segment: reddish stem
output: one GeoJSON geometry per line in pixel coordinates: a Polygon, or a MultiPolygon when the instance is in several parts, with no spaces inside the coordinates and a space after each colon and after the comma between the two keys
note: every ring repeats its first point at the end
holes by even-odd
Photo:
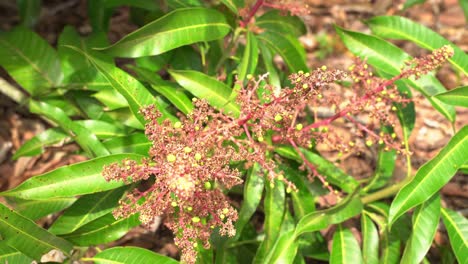
{"type": "Polygon", "coordinates": [[[264,0],[257,0],[257,1],[251,9],[248,14],[244,19],[239,22],[240,26],[245,28],[252,18],[256,13],[260,7],[264,4],[264,0]]]}
{"type": "MultiPolygon", "coordinates": [[[[328,125],[332,122],[339,118],[346,116],[351,110],[353,106],[348,106],[333,116],[330,117],[318,122],[316,122],[305,127],[304,126],[304,131],[306,131],[315,128],[328,125]]],[[[382,91],[385,87],[390,85],[394,83],[396,81],[402,78],[402,77],[406,74],[402,73],[386,81],[381,84],[375,89],[361,97],[358,102],[352,105],[354,105],[359,104],[368,99],[374,94],[382,91]]]]}

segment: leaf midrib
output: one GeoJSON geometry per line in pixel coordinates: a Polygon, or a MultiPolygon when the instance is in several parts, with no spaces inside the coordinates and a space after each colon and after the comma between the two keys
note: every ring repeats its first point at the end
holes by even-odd
{"type": "Polygon", "coordinates": [[[32,66],[32,68],[50,85],[48,86],[52,86],[55,84],[54,83],[49,77],[46,72],[42,72],[38,66],[38,65],[29,60],[29,58],[22,53],[21,50],[20,50],[13,46],[11,46],[9,42],[2,39],[0,39],[0,41],[4,43],[5,47],[6,46],[11,50],[16,51],[17,54],[25,61],[32,66]]]}
{"type": "MultiPolygon", "coordinates": [[[[448,157],[452,155],[449,155],[459,149],[457,148],[464,143],[467,139],[466,135],[465,137],[464,137],[457,143],[451,148],[450,148],[444,156],[440,158],[440,159],[435,165],[431,167],[427,173],[425,173],[426,176],[422,178],[422,179],[412,190],[404,199],[397,208],[397,213],[399,212],[401,208],[405,205],[408,200],[410,200],[416,191],[416,188],[418,188],[426,181],[431,177],[427,176],[433,174],[434,171],[440,167],[440,166],[445,165],[445,164],[444,160],[448,157]]],[[[394,222],[396,214],[393,217],[392,222],[394,222]]],[[[404,188],[410,185],[411,183],[407,184],[404,188]]]]}

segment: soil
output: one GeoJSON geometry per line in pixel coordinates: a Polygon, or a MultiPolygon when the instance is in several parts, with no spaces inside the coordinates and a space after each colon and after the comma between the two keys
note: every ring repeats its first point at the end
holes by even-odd
{"type": "MultiPolygon", "coordinates": [[[[466,52],[468,48],[468,32],[465,19],[457,0],[436,0],[402,11],[402,1],[326,0],[308,0],[310,14],[302,16],[308,27],[308,33],[300,39],[307,51],[308,67],[315,68],[325,65],[345,70],[352,62],[352,56],[342,44],[333,29],[335,23],[348,29],[365,33],[369,31],[361,20],[377,15],[402,15],[431,28],[453,42],[466,52]]],[[[26,106],[16,104],[0,93],[0,191],[11,189],[32,176],[41,174],[61,166],[85,160],[86,158],[77,154],[78,146],[71,144],[64,144],[49,148],[41,155],[33,157],[23,157],[16,160],[11,159],[14,152],[28,139],[50,127],[45,121],[34,115],[29,113],[26,106]]],[[[415,127],[410,140],[412,154],[412,166],[415,170],[438,153],[454,133],[453,128],[457,130],[468,123],[468,109],[457,108],[457,120],[453,127],[441,114],[435,111],[424,97],[414,91],[417,115],[415,127]]],[[[92,31],[87,17],[86,0],[45,0],[41,12],[41,16],[34,30],[52,44],[56,46],[57,38],[65,25],[73,25],[82,35],[92,31]]],[[[143,247],[173,257],[177,257],[178,251],[173,242],[170,232],[161,225],[155,225],[152,231],[141,227],[135,228],[122,238],[111,245],[130,245],[143,247]]],[[[441,190],[443,205],[468,216],[468,188],[466,175],[458,174],[441,190]]],[[[372,175],[375,164],[375,153],[369,152],[339,158],[339,165],[350,174],[365,177],[372,175]]],[[[114,42],[137,28],[129,20],[129,8],[123,7],[115,10],[110,25],[109,40],[114,42]]],[[[0,30],[6,31],[18,24],[20,20],[15,0],[2,0],[0,4],[0,30]]],[[[445,64],[436,75],[447,88],[452,88],[468,84],[468,76],[457,76],[449,66],[445,64]]],[[[406,42],[394,42],[413,55],[419,55],[423,50],[406,42]]],[[[402,179],[406,172],[402,161],[394,174],[396,179],[402,179]]],[[[440,230],[436,237],[437,244],[445,244],[447,239],[444,230],[440,230]]],[[[321,152],[332,160],[338,160],[334,152],[325,148],[321,152]]],[[[0,77],[11,83],[15,82],[0,68],[0,77]]],[[[56,215],[40,220],[41,224],[48,225],[56,215]]],[[[347,129],[342,129],[343,137],[347,136],[347,129]]]]}

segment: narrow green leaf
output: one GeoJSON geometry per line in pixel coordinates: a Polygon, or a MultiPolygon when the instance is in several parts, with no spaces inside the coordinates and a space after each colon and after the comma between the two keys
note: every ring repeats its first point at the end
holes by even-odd
{"type": "Polygon", "coordinates": [[[40,18],[41,6],[41,0],[18,0],[17,2],[19,9],[21,20],[21,25],[25,27],[32,28],[33,28],[39,19],[40,18]]]}
{"type": "Polygon", "coordinates": [[[330,263],[336,264],[340,264],[357,263],[355,264],[363,263],[360,247],[356,239],[348,228],[343,228],[341,224],[336,227],[337,228],[333,236],[333,240],[331,253],[330,258],[330,263]]]}
{"type": "MultiPolygon", "coordinates": [[[[52,128],[44,131],[25,142],[14,154],[13,159],[16,159],[23,156],[32,156],[40,154],[44,152],[46,147],[48,147],[58,143],[70,141],[70,137],[60,128],[52,128]]],[[[125,135],[129,132],[127,129],[119,127],[107,122],[96,120],[78,120],[76,121],[71,121],[85,128],[94,134],[98,139],[112,138],[125,135]]],[[[108,148],[107,147],[104,143],[104,147],[108,148]]]]}
{"type": "Polygon", "coordinates": [[[364,212],[361,217],[361,222],[362,242],[362,255],[363,263],[370,264],[379,264],[379,237],[378,230],[373,222],[369,216],[364,212]]]}
{"type": "Polygon", "coordinates": [[[44,131],[24,143],[15,153],[12,158],[15,160],[23,156],[33,156],[38,155],[44,152],[44,148],[65,140],[70,137],[60,128],[52,128],[44,131]]]}
{"type": "Polygon", "coordinates": [[[118,204],[118,202],[127,188],[127,185],[116,189],[82,196],[57,219],[48,230],[50,232],[57,235],[69,234],[86,224],[112,211],[118,204]]]}
{"type": "Polygon", "coordinates": [[[264,186],[264,178],[261,174],[261,168],[259,164],[255,163],[253,167],[249,171],[247,175],[244,185],[244,197],[242,205],[238,215],[238,219],[236,222],[236,234],[234,238],[230,240],[232,242],[238,240],[245,226],[249,221],[252,216],[256,211],[259,204],[260,204],[263,192],[264,186]]]}
{"type": "Polygon", "coordinates": [[[425,2],[427,1],[425,0],[406,0],[403,6],[403,10],[405,10],[415,5],[424,3],[425,2]]]}
{"type": "Polygon", "coordinates": [[[411,41],[422,47],[432,51],[445,45],[450,45],[455,51],[453,57],[448,59],[457,69],[466,75],[468,75],[468,55],[457,46],[446,39],[437,33],[419,23],[415,22],[403,17],[395,16],[380,16],[378,17],[374,17],[366,22],[369,26],[374,34],[383,38],[402,39],[411,41]]]}
{"type": "Polygon", "coordinates": [[[17,250],[9,246],[6,242],[7,241],[0,241],[0,263],[6,263],[4,264],[13,263],[32,263],[33,259],[29,257],[17,250]]]}
{"type": "Polygon", "coordinates": [[[439,94],[438,93],[435,97],[440,100],[448,104],[457,106],[468,107],[468,86],[462,86],[449,91],[439,94]]]}
{"type": "Polygon", "coordinates": [[[286,207],[285,200],[286,199],[285,195],[284,184],[281,182],[277,181],[275,182],[266,182],[265,189],[264,207],[265,213],[264,227],[265,237],[256,253],[255,257],[253,262],[258,263],[264,263],[265,259],[277,240],[280,235],[280,231],[279,227],[281,227],[284,219],[286,207]]]}
{"type": "Polygon", "coordinates": [[[291,72],[307,71],[306,57],[305,50],[297,39],[297,38],[290,35],[280,35],[276,33],[267,31],[257,36],[257,38],[268,45],[270,49],[271,49],[281,56],[291,72]]]}
{"type": "MultiPolygon", "coordinates": [[[[325,177],[327,181],[334,185],[338,186],[345,191],[349,193],[355,190],[359,183],[352,177],[341,170],[332,163],[319,155],[304,149],[300,149],[308,161],[315,165],[319,173],[325,177]]],[[[281,146],[275,148],[275,152],[284,157],[295,160],[299,162],[303,162],[301,158],[291,146],[281,146]]]]}
{"type": "Polygon", "coordinates": [[[149,141],[143,133],[137,133],[128,136],[120,137],[116,137],[109,140],[103,142],[107,149],[113,154],[128,153],[132,153],[147,156],[149,150],[153,143],[149,141]]]}
{"type": "Polygon", "coordinates": [[[283,171],[287,179],[291,181],[296,186],[297,190],[292,192],[291,193],[294,211],[294,215],[297,220],[300,219],[306,215],[315,211],[315,197],[309,189],[306,175],[304,173],[290,167],[283,165],[278,166],[282,172],[283,171]]]}
{"type": "Polygon", "coordinates": [[[459,214],[446,208],[441,208],[442,217],[443,221],[448,233],[450,241],[451,246],[459,263],[463,263],[466,264],[468,259],[468,221],[466,218],[459,214]]]}
{"type": "Polygon", "coordinates": [[[167,0],[167,5],[172,9],[178,9],[190,7],[198,7],[203,6],[203,4],[202,0],[167,0]]]}
{"type": "Polygon", "coordinates": [[[41,260],[42,255],[53,249],[61,250],[65,255],[69,256],[73,248],[72,244],[62,238],[56,237],[37,225],[29,219],[24,217],[0,203],[0,232],[3,240],[11,247],[36,260],[41,260]]]}
{"type": "Polygon", "coordinates": [[[137,67],[129,67],[134,71],[145,81],[149,83],[153,89],[159,93],[167,99],[176,107],[185,114],[189,113],[193,110],[193,106],[192,102],[186,94],[182,91],[181,87],[171,82],[164,80],[158,75],[146,69],[137,67]]]}
{"type": "MultiPolygon", "coordinates": [[[[106,62],[100,58],[84,52],[72,46],[67,46],[73,49],[82,52],[93,65],[99,70],[118,92],[124,96],[128,102],[133,115],[139,120],[141,124],[145,124],[144,117],[139,112],[140,109],[151,104],[155,104],[155,100],[152,94],[139,82],[133,77],[124,71],[113,65],[106,62]]],[[[158,109],[162,112],[165,112],[164,109],[158,109]]],[[[159,108],[159,105],[155,106],[159,108]]]]}
{"type": "Polygon", "coordinates": [[[247,34],[246,41],[247,41],[242,58],[238,67],[238,78],[241,82],[245,79],[248,74],[254,74],[258,61],[258,49],[257,40],[254,34],[250,31],[248,31],[247,34]]]}
{"type": "Polygon", "coordinates": [[[459,0],[458,2],[463,11],[465,18],[465,20],[468,24],[468,2],[467,2],[464,0],[459,0]]]}
{"type": "Polygon", "coordinates": [[[387,264],[396,264],[400,263],[400,258],[401,252],[400,254],[401,248],[401,242],[399,238],[395,233],[395,231],[389,232],[387,228],[386,228],[383,233],[384,233],[381,244],[381,255],[380,262],[378,263],[387,264]]]}
{"type": "Polygon", "coordinates": [[[146,56],[157,55],[181,46],[192,44],[197,42],[215,40],[223,37],[230,31],[230,27],[227,23],[224,15],[213,9],[199,8],[186,8],[182,9],[178,9],[152,22],[129,34],[116,43],[108,47],[97,49],[114,56],[134,58],[146,56]]]}
{"type": "Polygon", "coordinates": [[[256,19],[255,25],[261,28],[271,32],[275,32],[282,36],[287,35],[292,35],[297,38],[302,35],[306,34],[307,30],[305,25],[298,16],[294,16],[281,14],[280,10],[272,10],[267,12],[261,16],[256,19]]]}
{"type": "Polygon", "coordinates": [[[0,196],[9,196],[18,197],[24,199],[47,199],[61,197],[68,197],[99,192],[117,188],[124,185],[123,183],[114,181],[108,182],[101,176],[103,166],[116,162],[121,162],[123,159],[140,160],[144,157],[137,154],[116,154],[108,156],[97,158],[91,160],[62,167],[44,174],[30,178],[15,188],[0,193],[0,196]]]}
{"type": "Polygon", "coordinates": [[[321,210],[308,214],[301,219],[299,221],[296,227],[295,235],[296,237],[304,233],[308,232],[312,232],[324,229],[330,225],[340,223],[352,217],[361,213],[363,206],[358,195],[358,188],[356,191],[348,196],[342,201],[336,205],[330,208],[323,210],[321,210]]]}
{"type": "Polygon", "coordinates": [[[230,113],[236,117],[240,115],[240,110],[238,105],[228,100],[231,93],[232,89],[225,84],[203,73],[189,70],[170,70],[169,72],[174,79],[185,89],[200,99],[206,99],[210,105],[219,109],[224,109],[225,112],[230,113]]]}
{"type": "Polygon", "coordinates": [[[91,157],[96,156],[102,156],[110,154],[104,146],[92,132],[77,123],[75,123],[59,108],[50,105],[43,102],[38,102],[31,100],[30,103],[30,110],[31,112],[43,115],[57,123],[60,127],[66,131],[91,157]]]}
{"type": "MultiPolygon", "coordinates": [[[[58,39],[57,49],[61,64],[64,76],[64,83],[67,85],[71,85],[71,77],[77,72],[91,69],[92,74],[90,73],[86,76],[90,78],[81,78],[84,80],[99,79],[99,78],[95,76],[99,73],[91,67],[92,65],[90,61],[79,52],[71,49],[65,46],[74,46],[84,51],[88,51],[91,47],[108,45],[107,37],[103,32],[94,33],[88,37],[82,37],[73,26],[65,26],[58,39]]],[[[106,61],[110,63],[112,61],[110,57],[106,61]]],[[[76,80],[79,79],[75,77],[72,79],[76,80]]],[[[82,77],[85,75],[79,75],[82,77]]]]}
{"type": "Polygon", "coordinates": [[[238,15],[238,8],[240,8],[244,7],[244,0],[221,0],[222,3],[227,7],[236,15],[238,15]]]}
{"type": "Polygon", "coordinates": [[[261,53],[262,60],[264,64],[268,74],[268,79],[270,84],[275,88],[274,91],[278,91],[279,92],[281,88],[281,82],[276,68],[274,65],[273,57],[272,53],[268,47],[261,42],[258,45],[260,49],[261,53]]]}
{"type": "Polygon", "coordinates": [[[46,41],[30,30],[21,27],[17,27],[11,31],[0,35],[0,64],[9,74],[13,79],[32,95],[43,93],[49,89],[58,85],[62,79],[62,74],[60,66],[60,62],[56,52],[46,41]]]}
{"type": "Polygon", "coordinates": [[[43,217],[48,215],[62,210],[68,207],[76,201],[77,199],[73,197],[65,197],[61,198],[50,198],[46,200],[22,200],[18,198],[14,199],[15,210],[20,214],[24,216],[33,220],[36,220],[43,217]]]}
{"type": "Polygon", "coordinates": [[[382,145],[379,149],[377,162],[375,171],[371,181],[369,183],[363,190],[363,192],[368,192],[368,190],[378,189],[386,185],[393,175],[393,172],[395,168],[396,162],[396,151],[394,150],[387,151],[382,145]]]}
{"type": "Polygon", "coordinates": [[[116,240],[122,237],[132,228],[139,225],[138,214],[135,214],[127,218],[115,219],[111,212],[81,227],[72,233],[61,236],[71,242],[72,242],[76,245],[81,246],[92,246],[101,244],[105,244],[116,240]]]}
{"type": "Polygon", "coordinates": [[[83,258],[84,261],[94,261],[95,264],[136,264],[147,263],[170,264],[175,264],[179,263],[179,262],[166,256],[160,255],[149,250],[138,247],[114,247],[100,252],[91,258],[83,258]]]}
{"type": "MultiPolygon", "coordinates": [[[[405,65],[405,61],[412,59],[409,55],[394,45],[386,41],[374,36],[346,30],[336,27],[334,27],[349,50],[357,56],[367,59],[367,62],[380,71],[392,76],[397,76],[405,65]]],[[[453,107],[443,103],[439,100],[431,96],[447,90],[443,86],[433,75],[429,74],[420,77],[417,81],[413,78],[403,80],[405,83],[414,88],[423,94],[439,112],[441,112],[448,120],[453,122],[455,118],[455,111],[453,107]]]]}
{"type": "Polygon", "coordinates": [[[273,264],[280,263],[293,263],[295,259],[299,245],[294,236],[294,229],[286,232],[281,232],[281,234],[276,241],[276,242],[265,259],[263,263],[273,264]]]}
{"type": "Polygon", "coordinates": [[[101,103],[106,106],[106,109],[110,110],[110,111],[121,108],[129,107],[129,105],[125,97],[116,90],[111,88],[112,89],[102,89],[96,93],[92,94],[92,97],[96,98],[101,103]]]}
{"type": "Polygon", "coordinates": [[[413,207],[422,203],[442,188],[453,176],[457,172],[458,168],[468,161],[468,156],[465,154],[468,153],[468,126],[464,126],[435,157],[420,168],[412,180],[403,187],[398,193],[391,205],[389,215],[389,224],[392,225],[397,218],[413,207]]]}
{"type": "Polygon", "coordinates": [[[411,235],[406,245],[401,261],[403,263],[419,263],[422,261],[429,250],[437,230],[440,219],[440,198],[439,194],[435,194],[428,200],[419,206],[414,212],[412,221],[413,227],[411,235]]]}

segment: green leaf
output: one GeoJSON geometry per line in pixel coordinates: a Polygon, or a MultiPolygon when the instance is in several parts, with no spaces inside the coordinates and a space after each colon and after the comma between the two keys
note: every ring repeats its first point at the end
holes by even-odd
{"type": "Polygon", "coordinates": [[[34,156],[40,154],[44,152],[44,147],[50,146],[68,138],[68,135],[60,128],[52,128],[40,133],[24,143],[15,153],[12,158],[14,161],[20,157],[25,156],[34,156]]]}
{"type": "Polygon", "coordinates": [[[11,263],[32,263],[33,259],[29,257],[17,250],[7,245],[8,244],[4,241],[0,241],[0,263],[6,263],[4,264],[11,263]]]}
{"type": "MultiPolygon", "coordinates": [[[[25,142],[14,154],[13,159],[16,159],[22,156],[32,156],[37,155],[43,153],[46,147],[51,146],[58,143],[70,141],[70,137],[60,128],[52,128],[44,131],[25,142]]],[[[76,121],[71,121],[74,123],[85,128],[96,135],[98,139],[112,138],[125,135],[129,132],[127,129],[119,127],[107,122],[96,120],[78,120],[76,121]]],[[[104,147],[108,148],[107,147],[104,143],[104,147]]]]}
{"type": "Polygon", "coordinates": [[[258,49],[257,40],[254,34],[250,31],[248,31],[247,34],[246,41],[247,41],[242,58],[239,65],[237,70],[238,72],[238,80],[243,81],[249,73],[250,74],[254,74],[258,61],[258,49]]]}
{"type": "Polygon", "coordinates": [[[300,219],[296,227],[295,235],[296,237],[304,233],[308,232],[312,232],[324,229],[330,225],[340,223],[362,212],[362,204],[358,195],[358,188],[356,191],[348,196],[342,201],[336,205],[330,208],[324,210],[320,210],[309,214],[300,219]]]}
{"type": "Polygon", "coordinates": [[[60,211],[68,207],[76,201],[77,199],[73,197],[65,197],[61,198],[50,198],[46,200],[23,200],[18,198],[14,199],[15,210],[20,214],[30,219],[35,220],[56,212],[60,211]]]}
{"type": "Polygon", "coordinates": [[[210,105],[216,108],[221,109],[228,113],[232,113],[232,115],[236,117],[240,115],[240,110],[238,105],[228,100],[231,93],[232,89],[225,84],[203,73],[189,70],[170,70],[169,73],[178,83],[178,84],[198,98],[207,100],[210,105]]]}
{"type": "Polygon", "coordinates": [[[261,16],[256,19],[255,24],[257,26],[268,31],[277,33],[281,36],[287,35],[291,35],[296,38],[300,37],[302,35],[306,34],[307,30],[305,25],[299,17],[281,14],[279,10],[272,10],[267,12],[261,16]]]}
{"type": "Polygon", "coordinates": [[[369,216],[364,212],[361,217],[361,223],[362,241],[363,239],[362,246],[362,254],[363,262],[367,264],[379,264],[379,237],[378,230],[373,222],[369,216]]]}
{"type": "Polygon", "coordinates": [[[86,224],[112,211],[118,204],[118,202],[127,188],[127,185],[116,189],[82,196],[57,219],[48,230],[50,232],[57,235],[69,234],[86,224]]]}
{"type": "Polygon", "coordinates": [[[189,113],[194,109],[192,102],[189,98],[183,91],[180,86],[168,81],[163,80],[160,76],[146,69],[142,68],[134,67],[129,67],[134,71],[145,81],[149,83],[153,89],[159,93],[167,99],[176,107],[185,114],[189,113]]]}
{"type": "Polygon", "coordinates": [[[296,256],[299,245],[294,236],[294,229],[286,232],[282,232],[276,241],[273,247],[269,252],[263,263],[275,264],[276,263],[293,263],[296,256]]]}
{"type": "Polygon", "coordinates": [[[127,218],[115,219],[111,212],[81,227],[77,230],[72,233],[62,236],[64,238],[72,242],[76,245],[81,246],[91,246],[95,245],[104,244],[114,241],[122,237],[132,228],[139,225],[138,214],[134,214],[127,218]]]}
{"type": "Polygon", "coordinates": [[[411,41],[422,47],[432,51],[445,45],[450,45],[455,51],[453,57],[448,59],[457,69],[466,75],[468,75],[468,55],[457,46],[446,39],[437,33],[419,23],[415,22],[403,17],[395,16],[382,16],[378,17],[375,17],[367,21],[368,24],[374,34],[383,38],[402,39],[411,41]]]}
{"type": "Polygon", "coordinates": [[[465,154],[468,153],[468,126],[464,126],[435,157],[420,168],[412,180],[403,187],[398,193],[391,205],[389,215],[389,224],[392,225],[397,218],[413,207],[422,203],[428,199],[445,185],[457,171],[459,167],[468,161],[468,156],[465,154]]]}
{"type": "Polygon", "coordinates": [[[199,8],[186,8],[182,9],[178,9],[152,22],[129,34],[116,43],[108,47],[97,49],[114,56],[134,58],[146,56],[157,55],[181,46],[192,44],[197,42],[215,40],[223,37],[230,31],[230,27],[227,23],[224,15],[213,9],[199,8]]]}
{"type": "MultiPolygon", "coordinates": [[[[338,27],[334,27],[347,47],[352,52],[357,56],[367,59],[367,62],[377,69],[391,76],[395,76],[399,74],[401,70],[405,65],[405,61],[412,59],[409,55],[396,46],[377,37],[356,32],[344,30],[338,27]]],[[[445,104],[431,96],[441,92],[445,92],[446,90],[442,84],[432,75],[428,74],[420,77],[417,81],[413,78],[403,80],[405,83],[419,91],[425,96],[437,110],[443,114],[449,121],[453,122],[455,117],[455,111],[452,106],[445,104]]]]}
{"type": "Polygon", "coordinates": [[[375,171],[370,182],[363,190],[363,192],[367,192],[369,190],[377,189],[382,187],[386,185],[391,178],[392,178],[396,163],[396,151],[394,150],[387,151],[384,146],[379,146],[378,158],[375,171]]]}
{"type": "Polygon", "coordinates": [[[254,263],[264,263],[265,259],[271,251],[281,233],[279,227],[281,227],[284,219],[286,207],[286,201],[284,185],[282,182],[276,181],[274,182],[266,182],[265,189],[264,207],[265,213],[264,227],[265,237],[260,246],[254,259],[254,263]]]}
{"type": "Polygon", "coordinates": [[[129,105],[125,97],[116,90],[111,88],[112,89],[102,89],[96,93],[92,94],[92,97],[96,98],[101,103],[106,106],[106,109],[110,110],[110,111],[121,108],[129,107],[129,105]]]}
{"type": "Polygon", "coordinates": [[[463,0],[459,0],[458,2],[463,11],[465,18],[465,20],[468,24],[468,2],[467,2],[463,0]]]}
{"type": "Polygon", "coordinates": [[[438,93],[435,97],[440,100],[448,104],[457,106],[468,107],[468,86],[462,86],[449,91],[439,94],[438,93]]]}
{"type": "Polygon", "coordinates": [[[297,39],[297,38],[290,35],[280,35],[276,33],[267,31],[257,36],[258,39],[267,44],[270,49],[281,56],[291,72],[308,71],[308,68],[306,64],[306,57],[305,50],[297,39]]]}
{"type": "Polygon", "coordinates": [[[416,209],[413,215],[413,227],[411,235],[406,245],[401,261],[403,263],[420,263],[424,258],[431,246],[440,220],[440,198],[439,194],[435,194],[428,200],[416,209]]]}
{"type": "Polygon", "coordinates": [[[177,0],[167,0],[167,5],[172,9],[178,9],[190,7],[196,7],[203,6],[203,4],[202,0],[183,0],[185,1],[177,0]]]}
{"type": "Polygon", "coordinates": [[[73,248],[73,245],[61,238],[55,236],[38,226],[32,221],[29,219],[24,217],[0,203],[0,233],[4,241],[11,247],[36,260],[41,260],[42,255],[53,249],[61,250],[65,255],[69,256],[73,248]]]}
{"type": "Polygon", "coordinates": [[[32,28],[35,26],[40,17],[41,9],[41,0],[18,0],[17,2],[20,14],[21,20],[21,25],[25,27],[32,28]]]}
{"type": "Polygon", "coordinates": [[[309,189],[307,179],[304,173],[290,167],[283,165],[279,165],[280,170],[284,172],[287,179],[291,181],[296,186],[297,190],[292,192],[291,193],[294,211],[294,215],[296,219],[300,219],[306,215],[315,211],[315,197],[309,189]]]}
{"type": "MultiPolygon", "coordinates": [[[[124,71],[113,65],[105,62],[102,59],[87,53],[81,51],[106,78],[118,92],[124,96],[128,102],[133,115],[139,120],[141,124],[145,124],[144,117],[139,112],[139,110],[148,105],[155,104],[155,100],[152,94],[139,82],[133,77],[124,71]]],[[[156,106],[162,113],[166,112],[165,109],[156,104],[156,106]]],[[[68,46],[72,49],[80,51],[76,47],[68,46]]],[[[176,117],[165,116],[174,120],[176,117]]]]}
{"type": "Polygon", "coordinates": [[[244,7],[244,0],[221,0],[222,3],[231,10],[234,14],[238,15],[238,8],[240,8],[244,7]]]}
{"type": "Polygon", "coordinates": [[[264,178],[261,174],[261,168],[259,164],[255,163],[248,173],[244,185],[244,197],[241,208],[238,215],[238,219],[236,222],[236,233],[235,237],[231,239],[231,242],[238,240],[245,226],[256,211],[259,204],[261,200],[264,187],[264,178]]]}
{"type": "Polygon", "coordinates": [[[17,27],[11,31],[0,35],[0,64],[16,82],[32,95],[46,92],[49,88],[56,87],[61,81],[63,76],[61,71],[59,59],[56,52],[46,41],[30,30],[21,27],[17,27]]]}
{"type": "Polygon", "coordinates": [[[136,154],[118,154],[97,158],[83,162],[61,167],[50,172],[30,178],[15,188],[1,193],[0,196],[17,197],[24,199],[47,199],[61,197],[68,197],[99,192],[116,188],[125,185],[121,182],[112,181],[108,183],[101,174],[104,166],[115,162],[119,162],[124,159],[141,160],[143,156],[136,154]]]}
{"type": "Polygon", "coordinates": [[[104,142],[103,143],[109,151],[113,154],[128,153],[132,153],[147,156],[150,148],[152,146],[152,142],[149,141],[143,133],[137,133],[128,136],[120,137],[116,137],[104,142]]]}
{"type": "Polygon", "coordinates": [[[272,53],[268,47],[263,44],[265,43],[258,43],[261,52],[261,56],[266,69],[267,70],[269,83],[275,88],[274,91],[280,91],[281,87],[281,81],[275,66],[274,65],[273,57],[272,53]]]}
{"type": "Polygon", "coordinates": [[[88,261],[94,261],[95,264],[136,264],[147,263],[170,264],[175,264],[179,263],[179,262],[166,256],[160,255],[149,250],[138,247],[114,247],[100,252],[91,258],[84,258],[81,260],[88,261]]]}
{"type": "Polygon", "coordinates": [[[451,246],[459,263],[467,263],[468,257],[468,221],[466,218],[459,214],[446,208],[442,208],[441,211],[444,224],[447,229],[447,231],[450,241],[451,246]]]}
{"type": "Polygon", "coordinates": [[[380,262],[378,263],[387,264],[396,264],[400,263],[400,252],[401,242],[398,236],[394,230],[393,229],[390,233],[387,228],[384,229],[383,234],[381,245],[381,255],[380,262]]]}
{"type": "MultiPolygon", "coordinates": [[[[77,77],[72,77],[76,72],[80,71],[87,72],[84,70],[91,69],[86,77],[90,78],[82,78],[85,76],[80,74],[81,80],[83,80],[98,79],[100,78],[96,76],[99,73],[91,67],[92,65],[90,61],[79,52],[71,49],[65,46],[74,46],[84,51],[88,51],[91,47],[108,45],[107,36],[103,33],[94,33],[88,37],[81,37],[74,27],[66,25],[59,37],[57,47],[58,54],[60,59],[64,77],[64,84],[71,85],[71,80],[77,80],[77,77]]],[[[109,57],[106,61],[110,63],[112,61],[109,57]]]]}
{"type": "Polygon", "coordinates": [[[359,244],[349,229],[345,228],[344,229],[340,223],[337,228],[333,236],[333,240],[331,253],[330,258],[330,263],[338,264],[357,263],[355,264],[363,263],[363,261],[359,244]]]}
{"type": "MultiPolygon", "coordinates": [[[[319,155],[305,149],[301,149],[302,152],[307,160],[316,166],[317,171],[326,178],[327,181],[334,185],[338,186],[345,191],[349,193],[355,190],[359,183],[352,177],[341,170],[332,163],[319,155]]],[[[275,148],[275,152],[284,157],[295,160],[299,162],[303,162],[301,158],[291,146],[281,146],[275,148]]]]}
{"type": "Polygon", "coordinates": [[[109,154],[108,150],[102,144],[92,132],[77,123],[75,123],[59,108],[50,105],[43,102],[38,102],[31,100],[30,103],[30,111],[34,113],[43,115],[55,122],[71,136],[91,157],[96,156],[103,156],[109,154]]]}

